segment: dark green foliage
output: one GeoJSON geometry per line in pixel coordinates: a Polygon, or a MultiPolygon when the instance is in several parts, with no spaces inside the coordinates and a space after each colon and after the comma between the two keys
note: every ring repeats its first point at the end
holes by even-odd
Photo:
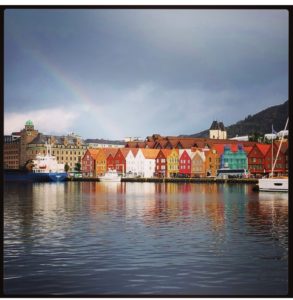
{"type": "Polygon", "coordinates": [[[78,172],[82,171],[81,170],[81,165],[79,162],[75,164],[75,166],[74,170],[78,172]]]}
{"type": "MultiPolygon", "coordinates": [[[[239,121],[235,124],[226,127],[228,139],[236,136],[236,135],[240,136],[251,135],[256,139],[255,133],[262,136],[265,134],[272,132],[272,124],[276,132],[283,130],[289,113],[288,110],[288,100],[280,105],[273,106],[253,115],[249,115],[243,120],[239,121]]],[[[209,129],[196,134],[189,135],[189,137],[209,137],[209,129]]]]}
{"type": "Polygon", "coordinates": [[[64,167],[65,172],[68,172],[70,167],[69,166],[67,162],[64,167]]]}

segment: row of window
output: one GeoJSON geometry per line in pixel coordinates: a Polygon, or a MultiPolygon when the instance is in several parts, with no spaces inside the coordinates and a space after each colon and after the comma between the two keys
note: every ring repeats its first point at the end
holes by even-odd
{"type": "Polygon", "coordinates": [[[4,159],[5,160],[17,160],[18,162],[19,156],[17,155],[10,155],[6,156],[5,154],[4,159]]]}
{"type": "MultiPolygon", "coordinates": [[[[263,170],[265,169],[264,165],[250,165],[249,168],[251,170],[263,170]]],[[[275,167],[275,169],[282,169],[286,168],[286,169],[288,168],[288,164],[276,164],[275,167]]],[[[271,164],[268,164],[266,167],[269,169],[271,169],[271,164]]]]}
{"type": "Polygon", "coordinates": [[[180,160],[181,165],[182,164],[185,164],[187,161],[187,164],[190,164],[190,160],[180,160]]]}

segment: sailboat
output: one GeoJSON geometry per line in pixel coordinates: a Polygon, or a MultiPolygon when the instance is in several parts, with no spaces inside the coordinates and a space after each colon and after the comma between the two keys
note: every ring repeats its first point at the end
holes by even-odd
{"type": "MultiPolygon", "coordinates": [[[[288,192],[288,177],[282,176],[284,177],[274,177],[274,171],[276,164],[284,138],[284,132],[286,131],[289,119],[288,117],[287,119],[284,131],[282,133],[282,137],[280,142],[275,160],[273,164],[271,173],[269,178],[263,178],[259,179],[258,184],[260,192],[261,191],[273,191],[284,192],[288,192]]],[[[272,152],[273,150],[273,141],[272,143],[272,152]]],[[[273,158],[273,154],[272,153],[272,158],[273,158]]],[[[273,159],[272,160],[273,163],[273,159]]]]}

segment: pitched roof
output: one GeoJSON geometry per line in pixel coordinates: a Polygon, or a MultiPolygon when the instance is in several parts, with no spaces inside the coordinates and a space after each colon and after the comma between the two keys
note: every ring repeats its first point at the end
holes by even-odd
{"type": "Polygon", "coordinates": [[[243,148],[247,155],[250,151],[251,151],[253,147],[251,146],[244,146],[243,148]]]}
{"type": "Polygon", "coordinates": [[[256,146],[264,156],[266,155],[269,150],[271,146],[272,145],[264,144],[257,143],[256,146]]]}
{"type": "Polygon", "coordinates": [[[93,158],[95,158],[99,152],[101,150],[99,149],[88,149],[88,151],[93,158]]]}
{"type": "Polygon", "coordinates": [[[171,154],[172,150],[170,149],[161,149],[161,150],[165,157],[167,157],[171,154]]]}
{"type": "Polygon", "coordinates": [[[119,149],[124,157],[125,158],[130,151],[132,149],[128,148],[119,148],[119,149]]]}
{"type": "MultiPolygon", "coordinates": [[[[237,152],[239,148],[238,147],[239,144],[213,144],[212,149],[216,150],[219,155],[222,155],[224,152],[226,146],[228,146],[230,148],[231,152],[237,152]]],[[[244,151],[247,153],[245,150],[245,148],[244,146],[244,151]]]]}
{"type": "Polygon", "coordinates": [[[213,121],[211,125],[210,130],[218,130],[225,131],[225,128],[223,122],[213,121]]]}
{"type": "Polygon", "coordinates": [[[141,149],[142,153],[146,159],[155,159],[157,156],[160,150],[158,149],[141,149]]]}
{"type": "Polygon", "coordinates": [[[109,155],[113,155],[111,156],[114,157],[119,149],[120,148],[101,148],[101,150],[103,150],[107,159],[109,157],[109,155]]]}
{"type": "Polygon", "coordinates": [[[136,157],[137,154],[139,150],[139,148],[130,148],[131,151],[134,157],[136,157]]]}
{"type": "MultiPolygon", "coordinates": [[[[283,141],[281,147],[280,151],[283,153],[286,153],[288,149],[288,141],[283,141]]],[[[280,141],[275,141],[275,143],[277,146],[278,147],[279,147],[280,141]]]]}

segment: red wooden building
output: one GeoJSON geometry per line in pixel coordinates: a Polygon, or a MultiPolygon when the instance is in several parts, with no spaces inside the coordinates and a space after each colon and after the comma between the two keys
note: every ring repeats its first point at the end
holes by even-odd
{"type": "Polygon", "coordinates": [[[168,162],[167,160],[172,150],[168,149],[161,149],[158,154],[156,158],[155,176],[162,177],[167,177],[168,175],[168,162]]]}
{"type": "Polygon", "coordinates": [[[110,169],[115,169],[115,163],[114,158],[118,150],[117,148],[105,148],[102,150],[104,150],[106,157],[106,171],[108,171],[110,169]]]}
{"type": "Polygon", "coordinates": [[[95,163],[95,158],[98,153],[99,150],[97,149],[87,149],[81,161],[81,166],[82,172],[84,177],[94,177],[96,176],[95,163]]]}
{"type": "MultiPolygon", "coordinates": [[[[275,142],[273,145],[273,153],[271,144],[260,144],[258,143],[253,146],[251,150],[248,154],[248,168],[251,174],[258,175],[268,175],[272,170],[272,166],[276,158],[279,146],[279,142],[275,142]],[[273,162],[272,159],[272,152],[273,154],[273,162]]],[[[288,143],[285,141],[280,150],[275,166],[274,170],[274,174],[284,174],[288,172],[288,143]]]]}
{"type": "Polygon", "coordinates": [[[114,157],[114,167],[117,171],[119,173],[125,174],[126,172],[126,157],[129,151],[130,151],[129,147],[128,149],[124,148],[119,148],[114,157]]]}
{"type": "Polygon", "coordinates": [[[191,168],[192,153],[190,149],[181,149],[183,150],[179,150],[179,174],[189,177],[191,176],[191,168]]]}

